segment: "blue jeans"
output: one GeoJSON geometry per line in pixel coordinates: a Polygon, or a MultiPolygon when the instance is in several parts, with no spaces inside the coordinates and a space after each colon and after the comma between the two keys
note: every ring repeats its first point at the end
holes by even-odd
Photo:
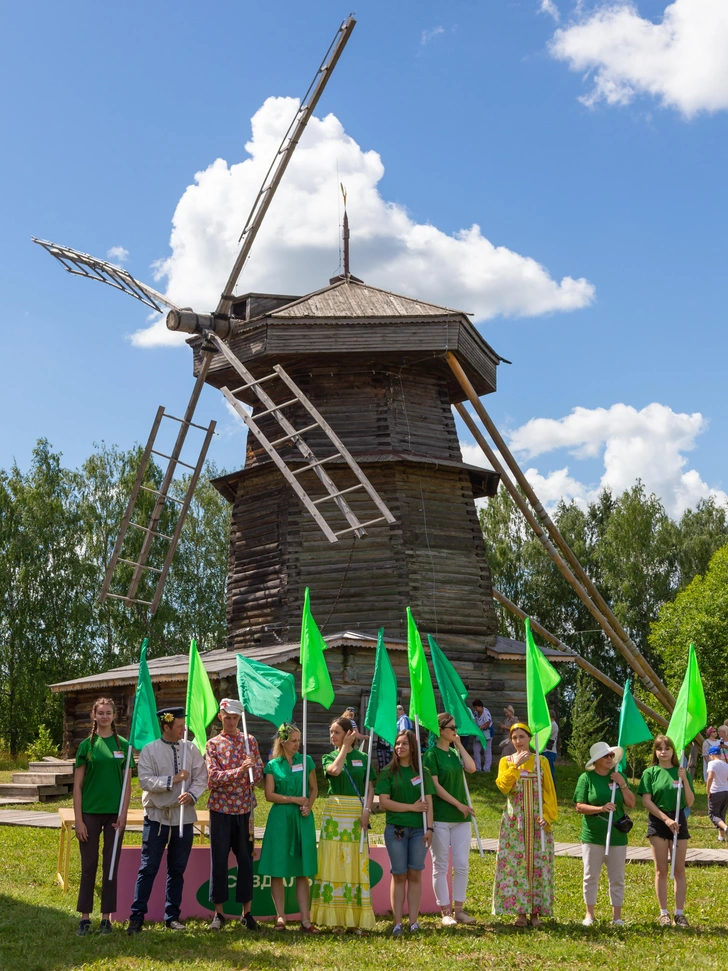
{"type": "Polygon", "coordinates": [[[391,871],[393,875],[403,875],[409,870],[424,870],[427,848],[424,843],[424,827],[396,827],[392,824],[386,824],[385,829],[385,844],[390,859],[391,871]],[[395,833],[395,829],[402,831],[402,838],[398,840],[395,833]]]}
{"type": "Polygon", "coordinates": [[[143,920],[148,908],[148,902],[162,859],[165,848],[167,848],[167,865],[166,898],[164,917],[165,922],[175,919],[179,920],[185,871],[193,843],[193,823],[184,824],[182,837],[179,836],[179,826],[161,825],[144,817],[141,863],[136,884],[130,919],[143,920]]]}
{"type": "Polygon", "coordinates": [[[543,753],[546,758],[549,764],[551,771],[552,777],[555,782],[555,764],[557,752],[546,751],[543,753]]]}

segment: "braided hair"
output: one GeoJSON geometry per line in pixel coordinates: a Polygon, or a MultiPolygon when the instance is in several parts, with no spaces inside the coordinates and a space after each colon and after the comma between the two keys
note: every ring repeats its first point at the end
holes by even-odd
{"type": "Polygon", "coordinates": [[[92,724],[92,728],[89,737],[90,742],[89,757],[89,761],[93,761],[93,751],[97,730],[96,711],[99,706],[104,705],[111,706],[114,716],[111,723],[112,732],[118,749],[123,750],[119,740],[115,723],[116,710],[116,706],[112,698],[102,697],[96,699],[92,706],[90,714],[92,724]]]}

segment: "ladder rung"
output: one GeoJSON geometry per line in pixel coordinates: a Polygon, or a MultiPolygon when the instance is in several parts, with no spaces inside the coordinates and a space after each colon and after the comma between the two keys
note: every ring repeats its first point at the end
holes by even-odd
{"type": "Polygon", "coordinates": [[[182,461],[180,458],[174,459],[173,457],[152,449],[152,454],[156,455],[182,465],[189,469],[194,470],[196,466],[194,466],[182,461]]]}
{"type": "Polygon", "coordinates": [[[147,527],[142,526],[130,520],[129,525],[137,528],[158,537],[171,541],[172,537],[157,531],[152,530],[147,527]]]}
{"type": "Polygon", "coordinates": [[[294,398],[281,404],[263,411],[255,415],[254,418],[255,421],[264,416],[279,411],[293,404],[300,403],[298,398],[294,398]]]}
{"type": "Polygon", "coordinates": [[[139,487],[146,492],[159,496],[163,496],[165,500],[169,499],[169,500],[182,505],[183,501],[168,494],[164,494],[158,490],[151,489],[144,486],[139,487]]]}
{"type": "Polygon", "coordinates": [[[142,568],[140,569],[149,570],[161,574],[162,570],[151,566],[141,564],[135,561],[133,561],[120,557],[119,557],[117,561],[118,562],[126,563],[132,566],[142,568]]]}
{"type": "Polygon", "coordinates": [[[386,521],[386,517],[382,516],[372,520],[364,522],[352,527],[338,531],[336,531],[334,535],[339,536],[356,530],[361,529],[379,522],[386,521]]]}
{"type": "Polygon", "coordinates": [[[338,453],[332,455],[308,464],[298,469],[290,470],[291,474],[295,476],[307,471],[315,469],[317,467],[341,457],[338,453]]]}
{"type": "Polygon", "coordinates": [[[185,420],[172,415],[165,412],[163,416],[171,419],[177,421],[182,424],[187,424],[188,426],[197,428],[206,432],[208,431],[208,427],[199,425],[190,421],[185,420]]]}
{"type": "Polygon", "coordinates": [[[320,427],[319,423],[317,422],[295,431],[289,435],[271,442],[270,445],[274,447],[285,442],[316,428],[320,427]]]}
{"type": "Polygon", "coordinates": [[[107,597],[123,600],[128,602],[137,603],[149,606],[153,605],[151,601],[146,601],[134,598],[129,598],[123,595],[119,595],[111,593],[107,593],[107,597]]]}
{"type": "Polygon", "coordinates": [[[364,488],[363,484],[359,483],[359,484],[332,494],[327,495],[323,497],[313,501],[313,505],[317,505],[326,501],[335,499],[350,492],[364,488]]]}
{"type": "Polygon", "coordinates": [[[231,394],[235,394],[240,391],[250,389],[267,382],[279,376],[275,372],[260,379],[243,385],[231,391],[231,394]]]}

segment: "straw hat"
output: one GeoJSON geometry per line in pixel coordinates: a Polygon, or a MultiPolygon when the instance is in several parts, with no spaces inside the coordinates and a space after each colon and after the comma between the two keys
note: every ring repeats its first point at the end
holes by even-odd
{"type": "Polygon", "coordinates": [[[598,742],[590,747],[590,757],[585,766],[586,770],[592,771],[597,760],[611,753],[614,753],[614,766],[616,767],[621,761],[624,755],[624,749],[619,746],[610,746],[605,742],[598,742]]]}

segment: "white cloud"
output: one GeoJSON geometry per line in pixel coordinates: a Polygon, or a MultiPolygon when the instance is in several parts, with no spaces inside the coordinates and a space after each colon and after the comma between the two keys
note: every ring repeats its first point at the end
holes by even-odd
{"type": "Polygon", "coordinates": [[[700,413],[687,414],[676,413],[664,405],[653,403],[639,411],[625,404],[616,404],[608,409],[576,407],[567,417],[556,419],[535,418],[509,434],[509,447],[520,457],[528,459],[566,448],[575,460],[602,458],[603,473],[598,483],[585,484],[569,474],[569,466],[544,474],[535,468],[528,469],[525,474],[544,503],[553,504],[563,497],[567,501],[574,499],[582,505],[595,498],[601,488],[608,487],[619,495],[641,478],[649,492],[654,492],[662,501],[669,514],[676,517],[711,495],[720,503],[728,502],[726,492],[709,487],[695,470],[687,469],[685,453],[695,449],[696,439],[707,427],[707,422],[700,413]]]}
{"type": "Polygon", "coordinates": [[[658,23],[641,17],[635,4],[613,0],[584,15],[570,26],[556,31],[550,45],[553,57],[567,62],[572,70],[586,72],[592,81],[592,89],[580,99],[588,106],[603,101],[613,105],[625,105],[639,95],[656,97],[663,106],[675,108],[688,118],[701,111],[714,112],[728,107],[728,2],[724,0],[676,0],[665,8],[662,18],[658,23]]]}
{"type": "Polygon", "coordinates": [[[422,31],[421,38],[421,45],[426,45],[435,37],[446,32],[444,26],[437,26],[432,28],[422,31]]]}
{"type": "Polygon", "coordinates": [[[560,13],[555,3],[551,0],[541,0],[540,5],[539,12],[549,14],[557,23],[560,19],[560,13]]]}
{"type": "Polygon", "coordinates": [[[127,261],[129,256],[129,251],[122,246],[113,246],[108,250],[106,255],[110,260],[114,260],[119,263],[123,263],[127,261]]]}
{"type": "MultiPolygon", "coordinates": [[[[500,314],[516,317],[540,315],[586,307],[594,298],[594,286],[585,279],[567,276],[557,282],[539,262],[488,241],[476,224],[450,236],[432,225],[415,223],[401,205],[385,200],[377,189],[385,170],[377,152],[362,150],[332,114],[322,119],[312,118],[267,215],[241,279],[239,292],[250,290],[304,294],[322,287],[338,269],[339,182],[346,184],[352,228],[352,272],[373,285],[475,313],[475,320],[485,320],[500,314]]],[[[298,103],[291,98],[269,98],[252,118],[252,138],[246,147],[250,158],[232,165],[218,158],[184,192],[174,213],[170,256],[156,264],[157,279],[167,278],[167,295],[175,304],[206,311],[215,307],[237,252],[242,225],[298,103]]],[[[131,337],[140,347],[179,342],[159,322],[131,337]]]]}

